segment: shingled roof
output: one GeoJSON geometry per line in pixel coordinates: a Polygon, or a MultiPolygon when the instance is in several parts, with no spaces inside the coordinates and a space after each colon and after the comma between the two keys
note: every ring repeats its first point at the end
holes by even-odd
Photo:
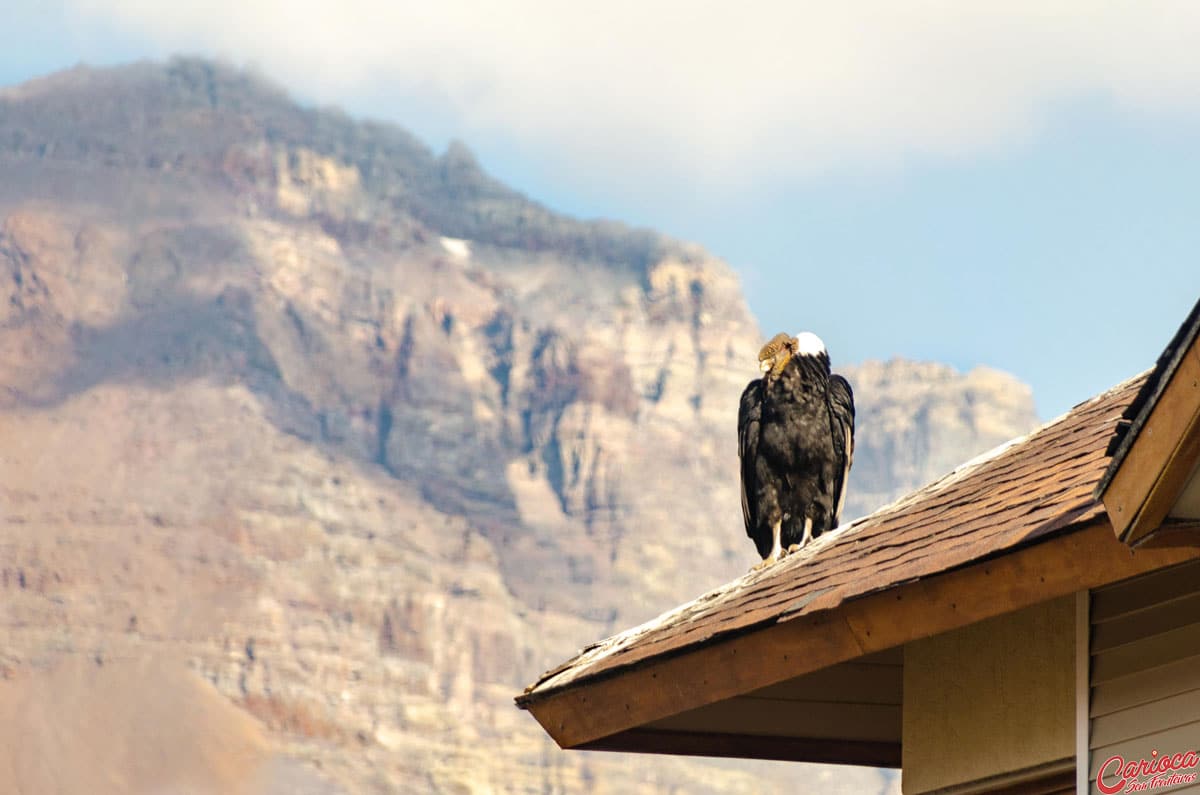
{"type": "Polygon", "coordinates": [[[516,700],[526,709],[554,694],[745,632],[834,609],[853,600],[937,574],[941,574],[1092,523],[1104,514],[1094,492],[1109,463],[1107,448],[1119,421],[1147,379],[1146,372],[1080,405],[1063,416],[964,465],[939,480],[815,542],[767,569],[750,573],[653,620],[584,649],[577,656],[543,675],[516,700]]]}

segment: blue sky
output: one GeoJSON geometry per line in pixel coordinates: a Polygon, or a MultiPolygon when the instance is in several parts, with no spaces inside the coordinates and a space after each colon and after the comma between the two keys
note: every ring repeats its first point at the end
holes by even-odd
{"type": "Polygon", "coordinates": [[[836,363],[897,356],[1008,370],[1032,385],[1044,419],[1151,365],[1200,293],[1200,137],[1199,15],[1180,3],[1113,3],[1101,13],[1085,2],[1041,2],[917,3],[900,15],[890,3],[863,2],[838,11],[808,3],[752,3],[732,18],[699,2],[605,3],[602,7],[516,0],[491,17],[469,2],[414,6],[370,0],[333,4],[260,0],[157,3],[139,0],[62,0],[13,8],[0,61],[0,85],[84,62],[105,64],[185,52],[213,55],[259,68],[301,97],[402,124],[437,148],[458,137],[502,180],[561,211],[649,226],[704,245],[737,268],[763,332],[810,329],[824,337],[836,363]]]}

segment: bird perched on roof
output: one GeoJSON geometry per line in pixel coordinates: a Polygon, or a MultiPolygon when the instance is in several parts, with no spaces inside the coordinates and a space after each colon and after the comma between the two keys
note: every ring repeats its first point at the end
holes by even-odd
{"type": "Polygon", "coordinates": [[[804,332],[795,337],[780,333],[764,345],[757,357],[763,376],[750,382],[741,396],[738,425],[742,509],[746,530],[763,559],[756,569],[774,562],[787,553],[802,547],[813,538],[837,527],[844,502],[847,478],[852,463],[855,415],[852,389],[844,377],[831,373],[829,356],[823,342],[815,334],[804,332]]]}

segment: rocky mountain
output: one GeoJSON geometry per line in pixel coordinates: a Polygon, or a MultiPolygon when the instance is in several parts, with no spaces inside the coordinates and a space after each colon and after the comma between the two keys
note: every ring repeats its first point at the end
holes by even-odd
{"type": "MultiPolygon", "coordinates": [[[[438,156],[400,129],[301,106],[256,76],[206,61],[183,59],[104,70],[82,68],[0,91],[0,585],[3,589],[0,711],[33,740],[4,743],[0,769],[24,770],[25,792],[70,792],[77,775],[38,779],[26,759],[32,746],[53,770],[83,758],[123,792],[150,791],[198,766],[195,757],[165,771],[142,764],[163,731],[188,739],[218,782],[185,780],[196,791],[225,791],[234,777],[253,792],[793,792],[801,781],[829,792],[885,791],[895,780],[879,771],[559,752],[510,700],[521,686],[583,644],[651,616],[743,572],[756,559],[738,509],[734,416],[761,340],[731,268],[698,248],[649,231],[562,217],[491,179],[461,144],[438,156]],[[125,727],[130,709],[149,716],[109,754],[79,754],[95,734],[62,728],[65,719],[125,727]],[[89,690],[96,667],[117,682],[84,700],[51,702],[46,719],[32,719],[40,694],[89,690]]],[[[855,384],[860,420],[849,513],[863,513],[1035,424],[1030,390],[1004,373],[897,361],[842,368],[855,384]]]]}

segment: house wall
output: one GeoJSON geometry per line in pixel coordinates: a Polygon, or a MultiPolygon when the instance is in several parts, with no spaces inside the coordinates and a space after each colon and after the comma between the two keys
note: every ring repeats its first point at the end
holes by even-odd
{"type": "Polygon", "coordinates": [[[940,791],[985,791],[1026,779],[1074,770],[1075,746],[1075,598],[1071,595],[905,645],[903,703],[903,792],[907,795],[940,791]]]}
{"type": "Polygon", "coordinates": [[[1170,518],[1185,519],[1200,519],[1200,461],[1198,461],[1182,491],[1169,513],[1170,518]]]}
{"type": "MultiPolygon", "coordinates": [[[[1089,742],[1089,792],[1100,793],[1096,780],[1100,767],[1116,755],[1127,761],[1155,760],[1167,755],[1200,750],[1200,563],[1190,563],[1095,591],[1091,599],[1089,742]]],[[[1119,780],[1115,762],[1106,768],[1104,783],[1114,788],[1119,780]]],[[[1170,793],[1200,793],[1200,775],[1196,784],[1171,787],[1170,793]]],[[[1180,773],[1200,774],[1200,765],[1180,773]]],[[[1153,777],[1138,776],[1141,781],[1151,781],[1153,777]]],[[[1163,791],[1159,786],[1146,791],[1163,791]]]]}

